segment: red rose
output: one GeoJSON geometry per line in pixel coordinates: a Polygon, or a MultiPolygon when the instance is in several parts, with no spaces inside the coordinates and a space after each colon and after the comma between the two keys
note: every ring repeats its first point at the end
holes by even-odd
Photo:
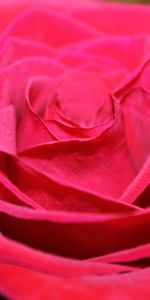
{"type": "Polygon", "coordinates": [[[0,291],[5,298],[18,300],[81,299],[108,300],[150,299],[150,185],[150,36],[150,6],[109,5],[94,3],[84,3],[64,1],[51,3],[38,1],[36,5],[30,1],[24,2],[20,5],[10,0],[0,4],[0,181],[0,224],[1,228],[0,245],[0,291]]]}

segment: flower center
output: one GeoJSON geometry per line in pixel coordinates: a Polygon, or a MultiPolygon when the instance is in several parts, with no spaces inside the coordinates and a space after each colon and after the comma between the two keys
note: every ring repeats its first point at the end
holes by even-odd
{"type": "Polygon", "coordinates": [[[108,99],[108,88],[105,82],[101,78],[98,73],[81,71],[77,71],[73,72],[70,72],[61,79],[58,84],[55,91],[53,99],[49,102],[48,116],[47,116],[50,120],[53,116],[54,110],[64,119],[68,120],[77,125],[83,127],[91,127],[96,123],[100,121],[104,121],[110,116],[110,112],[112,109],[112,105],[108,99]]]}

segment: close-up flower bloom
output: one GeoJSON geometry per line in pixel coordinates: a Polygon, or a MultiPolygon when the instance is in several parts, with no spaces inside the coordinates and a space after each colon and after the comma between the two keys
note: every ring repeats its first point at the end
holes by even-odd
{"type": "Polygon", "coordinates": [[[0,2],[0,233],[0,294],[6,300],[65,300],[69,299],[88,300],[146,300],[150,299],[150,9],[150,5],[100,3],[95,1],[21,1],[6,0],[0,2]]]}

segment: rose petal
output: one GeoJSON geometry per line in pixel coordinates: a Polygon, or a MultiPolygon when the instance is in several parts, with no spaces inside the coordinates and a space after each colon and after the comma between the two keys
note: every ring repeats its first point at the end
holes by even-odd
{"type": "Polygon", "coordinates": [[[1,214],[1,232],[7,237],[39,250],[70,258],[83,259],[109,254],[111,253],[129,249],[150,243],[150,237],[149,233],[150,227],[150,210],[134,213],[128,213],[123,216],[117,215],[113,215],[76,213],[50,212],[39,210],[35,210],[9,204],[4,204],[2,201],[0,206],[1,214]]]}
{"type": "Polygon", "coordinates": [[[0,109],[0,151],[4,152],[9,154],[16,155],[16,122],[15,113],[14,109],[12,105],[8,106],[6,108],[0,109]]]}
{"type": "Polygon", "coordinates": [[[6,41],[1,49],[0,54],[0,65],[1,67],[5,67],[23,58],[32,57],[46,57],[51,59],[54,58],[56,59],[57,55],[57,50],[45,45],[34,41],[34,42],[14,37],[9,37],[6,41]]]}
{"type": "Polygon", "coordinates": [[[11,264],[2,264],[0,269],[3,275],[2,280],[3,291],[4,295],[9,295],[17,300],[36,299],[44,298],[46,300],[52,299],[56,298],[64,300],[74,299],[85,300],[92,299],[99,300],[100,298],[108,300],[109,299],[115,300],[118,299],[126,300],[128,299],[139,300],[144,297],[145,300],[148,300],[150,295],[149,283],[150,269],[146,270],[134,272],[131,274],[104,277],[92,276],[88,276],[77,278],[76,277],[72,279],[68,278],[64,278],[44,275],[37,272],[31,271],[25,268],[21,267],[12,266],[11,264]],[[24,278],[28,278],[28,280],[24,280],[24,278]],[[8,283],[8,278],[11,280],[8,283]]]}
{"type": "Polygon", "coordinates": [[[98,137],[89,141],[67,141],[55,142],[51,144],[43,145],[40,147],[20,153],[23,162],[30,166],[34,169],[39,171],[49,177],[54,178],[55,181],[64,183],[77,189],[79,189],[105,195],[116,198],[122,194],[136,174],[129,156],[125,139],[123,124],[122,125],[121,117],[118,116],[113,124],[98,137]]]}
{"type": "Polygon", "coordinates": [[[100,275],[116,274],[122,272],[133,271],[137,268],[116,265],[104,263],[100,263],[94,264],[96,263],[91,261],[85,260],[77,260],[65,258],[44,253],[45,252],[38,251],[17,242],[11,241],[10,239],[6,238],[1,235],[0,242],[1,240],[0,258],[0,262],[6,264],[4,263],[8,263],[20,266],[25,267],[33,271],[56,276],[70,277],[79,276],[93,276],[100,275]]]}
{"type": "Polygon", "coordinates": [[[72,10],[72,15],[80,20],[84,21],[85,23],[94,27],[101,31],[103,31],[108,34],[119,35],[133,35],[141,33],[146,33],[150,32],[150,21],[149,17],[150,11],[150,6],[144,6],[130,5],[130,10],[127,4],[121,5],[123,4],[110,4],[112,5],[101,3],[100,5],[95,3],[90,5],[74,8],[72,10]],[[111,19],[111,24],[110,22],[111,19]]]}
{"type": "Polygon", "coordinates": [[[31,8],[27,10],[23,13],[19,15],[3,34],[1,37],[1,45],[5,42],[8,37],[13,36],[18,37],[29,40],[36,41],[50,45],[56,46],[58,47],[72,42],[88,38],[94,37],[98,35],[98,31],[72,17],[68,16],[64,14],[51,9],[51,10],[47,11],[47,9],[41,8],[39,10],[38,6],[37,8],[31,8]]]}
{"type": "Polygon", "coordinates": [[[36,208],[46,209],[52,211],[52,210],[73,212],[104,213],[120,213],[133,212],[137,210],[136,206],[128,205],[128,204],[119,202],[112,198],[106,198],[103,194],[97,195],[93,193],[89,193],[78,189],[72,188],[64,184],[61,184],[54,180],[38,172],[22,163],[18,160],[14,160],[13,158],[9,157],[7,160],[7,164],[9,167],[5,169],[5,174],[8,174],[8,178],[1,175],[0,180],[4,186],[8,189],[17,197],[16,201],[12,200],[8,196],[5,200],[5,194],[2,194],[2,198],[6,201],[21,205],[29,205],[36,208]],[[13,171],[11,172],[9,171],[11,170],[15,170],[15,175],[13,171]]]}
{"type": "Polygon", "coordinates": [[[56,76],[65,70],[64,66],[52,60],[52,61],[46,58],[33,57],[35,58],[26,58],[22,59],[8,67],[4,68],[0,71],[0,87],[1,107],[4,107],[13,104],[16,114],[16,120],[17,125],[16,130],[17,148],[18,152],[22,146],[27,147],[42,143],[44,141],[49,141],[54,139],[47,129],[42,123],[33,113],[29,108],[26,102],[25,92],[28,80],[32,76],[46,75],[49,76],[56,76]],[[35,134],[38,127],[39,135],[35,134]],[[29,131],[31,131],[31,135],[29,135],[29,131]],[[27,138],[24,137],[27,136],[27,138]]]}
{"type": "Polygon", "coordinates": [[[124,97],[122,100],[122,104],[125,123],[127,141],[129,149],[130,152],[136,168],[139,169],[141,168],[146,159],[150,153],[150,134],[148,130],[146,129],[150,127],[150,122],[149,118],[150,112],[150,93],[148,93],[141,88],[140,87],[138,88],[134,88],[129,91],[124,97]]]}
{"type": "MultiPolygon", "coordinates": [[[[132,203],[133,203],[147,187],[149,185],[150,179],[150,157],[148,157],[140,171],[133,181],[131,183],[123,194],[120,200],[121,202],[132,203]]],[[[143,204],[144,206],[144,203],[143,204]]]]}

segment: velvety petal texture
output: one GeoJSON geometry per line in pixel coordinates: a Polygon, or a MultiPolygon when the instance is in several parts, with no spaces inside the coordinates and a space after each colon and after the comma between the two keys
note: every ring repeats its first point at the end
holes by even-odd
{"type": "Polygon", "coordinates": [[[0,2],[0,298],[10,300],[68,300],[73,299],[88,300],[134,300],[150,300],[150,6],[100,3],[92,1],[79,1],[71,0],[59,1],[8,0],[0,2]]]}

